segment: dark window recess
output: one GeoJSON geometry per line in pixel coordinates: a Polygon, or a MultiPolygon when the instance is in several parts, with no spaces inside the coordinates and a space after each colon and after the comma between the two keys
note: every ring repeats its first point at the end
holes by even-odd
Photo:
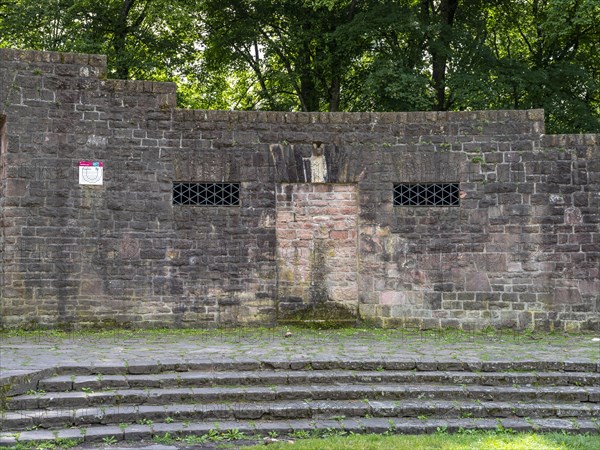
{"type": "Polygon", "coordinates": [[[202,206],[239,206],[240,202],[240,183],[193,183],[175,182],[173,185],[173,205],[179,205],[202,206]]]}
{"type": "Polygon", "coordinates": [[[394,197],[393,202],[394,206],[459,206],[459,183],[421,183],[417,184],[394,184],[394,197]]]}

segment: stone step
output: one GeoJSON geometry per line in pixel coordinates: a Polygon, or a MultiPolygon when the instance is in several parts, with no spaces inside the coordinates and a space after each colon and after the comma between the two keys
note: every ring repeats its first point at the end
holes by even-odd
{"type": "Polygon", "coordinates": [[[246,371],[208,372],[204,371],[170,372],[151,374],[75,375],[62,375],[38,380],[37,389],[41,391],[52,392],[88,389],[161,388],[239,385],[279,385],[357,383],[436,383],[494,385],[549,385],[600,386],[600,373],[591,372],[490,372],[444,371],[382,370],[375,371],[355,370],[263,370],[259,371],[246,371]]]}
{"type": "Polygon", "coordinates": [[[386,358],[362,359],[358,360],[317,358],[296,360],[282,359],[264,359],[260,360],[250,359],[199,361],[194,362],[166,361],[158,361],[146,364],[117,365],[109,364],[88,365],[72,364],[64,364],[54,370],[57,375],[98,375],[133,374],[154,374],[175,371],[179,372],[200,371],[210,372],[229,371],[252,371],[278,369],[283,370],[359,370],[374,371],[378,370],[425,371],[460,371],[483,372],[530,371],[593,372],[600,373],[600,363],[585,361],[540,361],[536,360],[526,361],[497,360],[493,361],[462,361],[451,359],[447,360],[433,359],[429,360],[421,358],[413,360],[386,358]]]}
{"type": "Polygon", "coordinates": [[[65,428],[53,430],[35,430],[19,432],[0,432],[0,446],[11,446],[32,441],[52,441],[56,439],[80,439],[88,443],[100,443],[109,437],[121,441],[140,441],[168,435],[175,438],[193,435],[199,436],[211,433],[224,434],[233,430],[248,437],[258,437],[272,435],[296,437],[300,433],[308,434],[323,431],[342,431],[348,433],[388,433],[419,434],[439,432],[457,432],[463,430],[489,430],[588,433],[600,433],[600,423],[594,420],[584,419],[538,419],[534,418],[484,419],[461,418],[427,419],[391,417],[393,418],[356,418],[332,420],[310,419],[267,421],[245,421],[241,420],[210,422],[157,422],[145,425],[135,424],[125,426],[107,425],[97,425],[79,428],[65,428]]]}
{"type": "Polygon", "coordinates": [[[327,419],[343,417],[407,417],[440,418],[508,418],[512,417],[547,418],[600,418],[600,404],[588,403],[547,403],[499,402],[428,400],[410,400],[394,401],[393,400],[325,400],[217,403],[126,406],[105,406],[86,408],[61,408],[55,409],[10,411],[2,414],[2,431],[13,431],[31,429],[38,427],[49,428],[106,424],[133,423],[146,420],[157,421],[164,421],[168,418],[179,421],[216,420],[236,420],[327,419]]]}
{"type": "Polygon", "coordinates": [[[424,384],[377,384],[347,384],[263,386],[156,388],[141,389],[137,388],[94,392],[84,391],[50,392],[16,396],[7,401],[7,409],[15,411],[49,408],[83,408],[104,405],[162,405],[172,403],[243,402],[258,401],[299,400],[345,400],[382,399],[405,400],[409,399],[450,400],[574,402],[600,403],[600,387],[557,386],[549,387],[519,386],[483,386],[470,384],[458,385],[424,384]]]}
{"type": "Polygon", "coordinates": [[[303,360],[249,360],[241,359],[191,363],[165,362],[122,366],[108,364],[99,366],[67,365],[28,376],[23,385],[11,388],[0,400],[5,411],[0,419],[0,447],[18,434],[21,441],[62,437],[80,438],[84,432],[86,440],[114,437],[118,439],[139,440],[166,433],[203,434],[217,427],[221,430],[236,429],[250,434],[345,427],[354,432],[384,432],[390,428],[407,433],[431,432],[438,428],[492,429],[499,426],[517,429],[550,431],[555,429],[600,433],[600,365],[588,362],[510,361],[472,362],[425,360],[413,361],[380,359],[353,361],[323,359],[303,360]],[[512,419],[515,426],[501,425],[512,419]]]}

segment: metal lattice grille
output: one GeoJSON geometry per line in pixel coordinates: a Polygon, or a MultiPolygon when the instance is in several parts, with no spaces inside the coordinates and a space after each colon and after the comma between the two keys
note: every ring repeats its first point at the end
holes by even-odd
{"type": "Polygon", "coordinates": [[[239,206],[240,202],[240,183],[191,183],[175,182],[173,185],[173,205],[180,205],[203,206],[239,206]]]}
{"type": "Polygon", "coordinates": [[[426,184],[394,184],[394,197],[393,202],[394,206],[459,206],[459,183],[430,183],[426,184]]]}

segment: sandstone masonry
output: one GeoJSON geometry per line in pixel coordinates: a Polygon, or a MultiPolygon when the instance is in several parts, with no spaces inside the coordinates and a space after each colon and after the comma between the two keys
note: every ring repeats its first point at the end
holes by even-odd
{"type": "Polygon", "coordinates": [[[579,330],[600,328],[600,135],[545,136],[543,111],[420,112],[408,113],[310,113],[177,110],[175,84],[105,79],[106,62],[103,56],[0,49],[0,78],[1,326],[82,326],[96,324],[137,326],[203,326],[284,321],[308,310],[337,308],[385,326],[404,325],[424,327],[450,326],[467,328],[500,327],[579,330]],[[189,206],[173,204],[173,182],[240,183],[240,206],[189,206]],[[395,183],[460,183],[460,206],[394,206],[393,193],[395,183]],[[86,186],[78,184],[78,162],[103,161],[104,185],[86,186]]]}

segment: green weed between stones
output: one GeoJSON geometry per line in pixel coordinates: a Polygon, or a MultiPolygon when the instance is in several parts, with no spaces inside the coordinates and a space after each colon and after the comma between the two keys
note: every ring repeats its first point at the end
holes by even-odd
{"type": "Polygon", "coordinates": [[[153,421],[149,419],[145,418],[144,418],[137,420],[137,424],[142,425],[151,426],[153,425],[153,421]]]}
{"type": "Polygon", "coordinates": [[[244,433],[237,429],[226,430],[221,432],[217,429],[211,429],[207,434],[199,435],[173,436],[169,433],[163,433],[165,434],[155,436],[152,440],[155,443],[165,445],[175,445],[179,444],[192,445],[197,445],[209,442],[236,441],[245,439],[249,439],[244,433]]]}
{"type": "Polygon", "coordinates": [[[459,343],[470,341],[475,343],[492,341],[501,342],[539,341],[542,346],[550,342],[561,343],[572,337],[593,335],[593,333],[573,333],[534,331],[529,329],[518,331],[488,327],[479,331],[467,331],[449,328],[431,329],[424,330],[416,329],[364,327],[360,324],[356,325],[333,329],[296,326],[254,327],[199,329],[190,328],[178,329],[163,328],[149,329],[85,329],[73,331],[65,331],[53,329],[38,329],[32,330],[22,329],[0,330],[0,340],[17,337],[36,340],[53,338],[60,339],[73,339],[86,338],[103,339],[118,338],[119,342],[125,343],[129,340],[160,338],[161,341],[170,337],[174,338],[191,336],[209,340],[231,340],[236,341],[248,339],[253,340],[270,340],[283,338],[289,330],[293,338],[298,339],[309,337],[326,340],[341,337],[355,339],[363,337],[382,341],[398,339],[437,341],[445,343],[459,343]]]}
{"type": "Polygon", "coordinates": [[[104,444],[109,446],[114,444],[118,441],[117,440],[114,436],[107,436],[102,439],[102,441],[104,444]]]}
{"type": "Polygon", "coordinates": [[[46,391],[42,390],[29,390],[25,393],[28,395],[39,397],[44,397],[42,396],[46,395],[46,391]]]}
{"type": "Polygon", "coordinates": [[[68,449],[76,446],[83,442],[83,440],[75,439],[57,439],[52,441],[41,441],[37,442],[33,441],[25,443],[18,443],[15,445],[8,448],[12,450],[51,450],[68,449]]]}

